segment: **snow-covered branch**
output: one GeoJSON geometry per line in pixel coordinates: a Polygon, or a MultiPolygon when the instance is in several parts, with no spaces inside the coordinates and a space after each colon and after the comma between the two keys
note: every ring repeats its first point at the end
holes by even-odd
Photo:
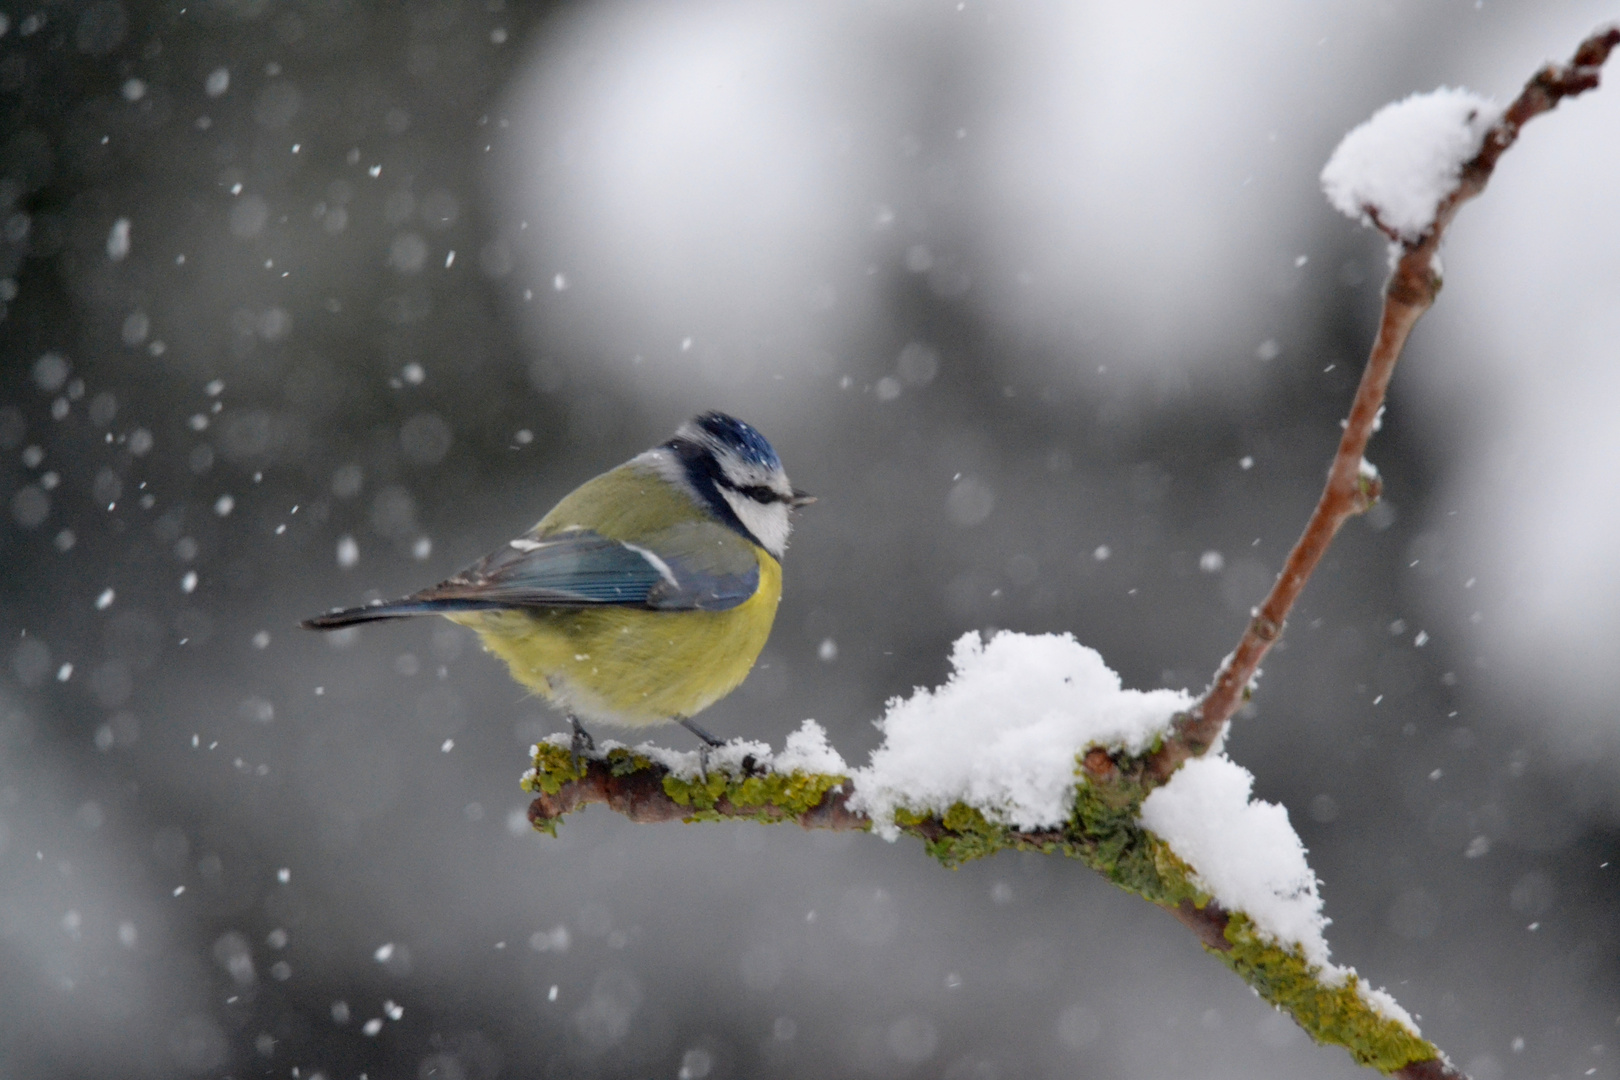
{"type": "MultiPolygon", "coordinates": [[[[523,781],[537,795],[528,812],[535,827],[551,833],[567,813],[597,801],[638,822],[738,819],[919,837],[930,854],[949,867],[1009,849],[1077,858],[1119,886],[1164,908],[1195,933],[1203,945],[1270,1002],[1292,1015],[1316,1041],[1345,1047],[1358,1062],[1392,1074],[1440,1058],[1393,999],[1329,960],[1316,882],[1283,808],[1250,799],[1250,774],[1221,755],[1190,764],[1168,784],[1151,783],[1145,754],[1096,746],[1077,758],[1038,758],[1015,770],[995,761],[1000,750],[1054,733],[1088,709],[1051,717],[1013,707],[1012,723],[980,726],[1011,737],[982,741],[976,757],[949,759],[949,743],[917,738],[905,721],[930,716],[950,724],[955,706],[998,689],[998,674],[1029,675],[1041,653],[1082,650],[1072,639],[1003,634],[982,646],[973,634],[957,644],[958,673],[943,687],[892,705],[885,720],[886,744],[868,768],[815,773],[803,766],[842,766],[809,721],[777,756],[762,744],[735,743],[714,752],[703,770],[696,756],[649,746],[608,746],[576,761],[563,735],[535,747],[535,767],[523,781]],[[908,768],[942,764],[947,778],[907,776],[908,768]],[[1057,805],[1045,807],[1048,782],[1058,780],[1057,805]]],[[[1160,710],[1158,730],[1162,735],[1170,713],[1160,710]]]]}
{"type": "Polygon", "coordinates": [[[820,728],[808,721],[777,754],[762,743],[733,743],[711,753],[705,768],[696,755],[610,744],[578,760],[562,735],[539,745],[523,785],[537,795],[528,813],[536,828],[553,833],[564,815],[596,801],[637,822],[742,819],[920,837],[931,855],[950,866],[1010,848],[1076,857],[1114,883],[1174,913],[1209,950],[1319,1041],[1344,1046],[1359,1063],[1412,1080],[1457,1080],[1462,1077],[1392,998],[1329,959],[1317,882],[1283,808],[1251,798],[1252,775],[1218,752],[1225,730],[1300,594],[1343,523],[1379,498],[1378,473],[1364,458],[1395,366],[1413,327],[1441,288],[1438,245],[1461,204],[1482,192],[1498,160],[1528,120],[1597,85],[1600,68],[1620,41],[1620,27],[1608,27],[1584,40],[1569,64],[1545,66],[1504,110],[1466,91],[1444,89],[1390,105],[1347,136],[1321,174],[1333,205],[1385,233],[1393,259],[1379,328],[1320,500],[1272,589],[1204,696],[1126,690],[1097,654],[1066,635],[963,637],[953,653],[954,673],[944,686],[892,701],[880,722],[886,739],[866,766],[852,769],[828,746],[820,728]]]}

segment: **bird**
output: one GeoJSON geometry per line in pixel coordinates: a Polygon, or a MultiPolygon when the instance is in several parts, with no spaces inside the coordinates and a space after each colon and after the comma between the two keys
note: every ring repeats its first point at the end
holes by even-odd
{"type": "Polygon", "coordinates": [[[680,425],[673,437],[571,491],[531,529],[441,583],[392,601],[331,611],[303,621],[304,628],[326,630],[420,615],[440,615],[477,632],[486,651],[505,661],[513,678],[564,713],[572,731],[571,752],[576,769],[582,750],[596,746],[583,722],[633,729],[674,722],[700,739],[700,767],[706,767],[708,748],[724,745],[691,718],[735,689],[747,676],[769,637],[782,590],[781,563],[792,526],[792,512],[816,499],[792,486],[772,445],[755,428],[722,412],[708,411],[680,425]]]}

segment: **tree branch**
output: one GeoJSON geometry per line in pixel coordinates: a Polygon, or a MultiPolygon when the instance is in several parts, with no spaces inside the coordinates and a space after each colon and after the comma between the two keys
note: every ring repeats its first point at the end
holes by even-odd
{"type": "MultiPolygon", "coordinates": [[[[1379,220],[1377,207],[1363,207],[1370,220],[1391,240],[1396,258],[1386,287],[1380,324],[1320,500],[1276,581],[1200,702],[1176,718],[1160,743],[1139,757],[1099,747],[1082,748],[1076,759],[1077,784],[1073,815],[1059,827],[1028,832],[992,822],[979,810],[959,802],[941,815],[896,811],[895,826],[923,840],[929,853],[951,867],[1008,848],[1077,857],[1116,884],[1168,910],[1269,1002],[1287,1011],[1315,1040],[1344,1046],[1358,1062],[1408,1080],[1467,1080],[1437,1049],[1379,1008],[1359,980],[1309,965],[1299,946],[1271,942],[1245,913],[1224,910],[1198,883],[1197,874],[1139,821],[1142,800],[1188,760],[1208,752],[1248,693],[1260,663],[1281,634],[1294,604],[1344,522],[1369,508],[1381,494],[1377,474],[1363,460],[1392,375],[1412,328],[1433,303],[1442,284],[1436,251],[1460,205],[1482,193],[1500,157],[1529,120],[1598,85],[1600,68],[1620,42],[1620,27],[1606,27],[1586,38],[1566,65],[1549,65],[1538,72],[1486,133],[1480,152],[1462,166],[1455,186],[1439,203],[1430,226],[1412,241],[1379,220]]],[[[849,805],[855,791],[848,777],[744,768],[738,775],[718,768],[702,776],[684,776],[645,753],[617,746],[575,760],[562,738],[536,746],[535,767],[522,783],[537,795],[528,812],[535,829],[553,833],[562,816],[597,802],[636,822],[744,819],[842,831],[871,829],[872,821],[849,805]]]]}
{"type": "Polygon", "coordinates": [[[1413,326],[1434,302],[1442,282],[1436,253],[1444,233],[1462,204],[1482,193],[1502,153],[1515,142],[1525,122],[1598,85],[1601,67],[1620,40],[1620,26],[1598,29],[1580,44],[1568,65],[1549,64],[1537,72],[1486,135],[1479,153],[1462,167],[1456,188],[1439,203],[1433,224],[1415,241],[1404,240],[1397,232],[1378,223],[1375,206],[1365,208],[1399,253],[1386,287],[1380,325],[1320,500],[1271,590],[1252,617],[1249,626],[1200,702],[1176,721],[1174,733],[1150,765],[1154,776],[1165,780],[1189,757],[1201,755],[1213,744],[1245,697],[1264,656],[1280,637],[1290,611],[1339,529],[1349,518],[1368,509],[1381,493],[1376,473],[1362,473],[1363,455],[1376,425],[1393,371],[1413,326]]]}
{"type": "MultiPolygon", "coordinates": [[[[1225,911],[1198,883],[1193,869],[1139,822],[1141,803],[1150,788],[1145,761],[1093,748],[1076,760],[1077,769],[1088,781],[1077,786],[1073,815],[1059,827],[1025,831],[990,821],[978,810],[958,802],[942,815],[896,812],[897,829],[922,839],[928,853],[949,867],[1009,849],[1062,855],[1080,860],[1118,886],[1164,908],[1195,933],[1204,947],[1250,984],[1265,1000],[1288,1012],[1315,1041],[1343,1046],[1358,1062],[1391,1073],[1440,1059],[1439,1051],[1404,1024],[1384,1014],[1366,993],[1366,983],[1343,972],[1331,974],[1308,962],[1299,946],[1272,941],[1245,913],[1225,911]]],[[[598,801],[636,822],[750,820],[844,831],[871,829],[872,821],[849,806],[854,790],[848,777],[748,769],[734,772],[711,765],[706,775],[685,775],[642,751],[615,745],[576,760],[564,736],[537,745],[534,770],[524,777],[524,786],[537,794],[529,809],[530,822],[540,831],[553,832],[562,816],[598,801]]],[[[1435,1073],[1432,1080],[1462,1080],[1458,1074],[1435,1073]]]]}

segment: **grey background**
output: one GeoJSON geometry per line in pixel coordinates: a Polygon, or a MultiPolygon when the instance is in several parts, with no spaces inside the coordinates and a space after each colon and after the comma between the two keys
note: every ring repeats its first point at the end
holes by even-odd
{"type": "MultiPolygon", "coordinates": [[[[1564,54],[1604,11],[1582,4],[1246,5],[1209,15],[1179,6],[960,5],[142,3],[8,4],[0,37],[0,501],[0,1076],[1099,1076],[1357,1076],[1342,1051],[1312,1047],[1161,913],[1059,860],[1006,856],[943,872],[910,843],[747,826],[635,827],[597,808],[538,838],[522,820],[527,745],[559,726],[457,628],[417,621],[324,638],[295,629],[303,615],[436,581],[529,525],[561,494],[710,406],[736,411],[771,437],[796,483],[823,497],[798,519],[775,634],[749,682],[702,718],[711,731],[779,740],[810,716],[852,762],[874,747],[884,701],[946,676],[949,642],[968,630],[1070,631],[1133,685],[1201,687],[1270,580],[1312,505],[1374,323],[1383,250],[1317,196],[1314,176],[1339,135],[1385,101],[1447,81],[1508,96],[1543,56],[1564,54]]],[[[1534,293],[1613,296],[1614,281],[1558,254],[1614,248],[1613,201],[1530,189],[1507,172],[1460,226],[1549,202],[1566,211],[1532,290],[1457,267],[1436,317],[1420,329],[1373,450],[1388,501],[1346,530],[1307,592],[1228,748],[1288,810],[1323,881],[1335,957],[1391,990],[1475,1077],[1617,1075],[1616,752],[1602,627],[1572,622],[1597,659],[1560,667],[1477,629],[1509,623],[1541,579],[1480,553],[1521,489],[1462,498],[1514,384],[1445,368],[1493,318],[1535,322],[1534,293]]],[[[1614,117],[1594,97],[1551,116],[1590,169],[1612,168],[1614,117]]],[[[1544,509],[1549,533],[1600,538],[1603,522],[1577,501],[1544,509]]],[[[1530,256],[1459,235],[1486,271],[1530,256]]],[[[1612,608],[1611,582],[1582,578],[1590,608],[1612,608]]],[[[1569,430],[1599,481],[1612,457],[1569,430]]]]}

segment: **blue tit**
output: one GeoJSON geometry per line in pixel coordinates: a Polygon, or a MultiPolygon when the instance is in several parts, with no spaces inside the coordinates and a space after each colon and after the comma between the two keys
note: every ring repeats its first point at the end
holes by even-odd
{"type": "Polygon", "coordinates": [[[772,446],[754,427],[720,412],[707,412],[682,425],[672,439],[587,482],[566,496],[532,529],[442,583],[394,601],[335,611],[304,621],[304,627],[324,630],[421,614],[439,614],[476,631],[486,649],[506,662],[514,678],[566,713],[574,733],[574,751],[592,743],[580,720],[632,728],[677,721],[712,747],[720,743],[690,718],[732,691],[746,678],[769,636],[781,594],[781,564],[794,510],[815,500],[792,487],[772,446]]]}

